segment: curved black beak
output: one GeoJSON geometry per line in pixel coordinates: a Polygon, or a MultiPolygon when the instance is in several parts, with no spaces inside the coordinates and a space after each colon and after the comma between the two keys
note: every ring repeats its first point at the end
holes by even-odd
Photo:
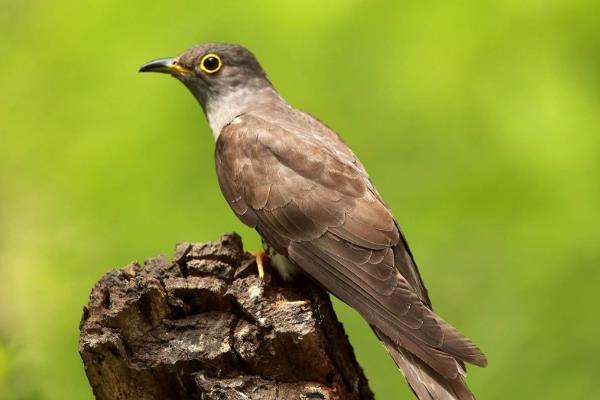
{"type": "Polygon", "coordinates": [[[173,70],[173,58],[162,58],[160,59],[153,60],[143,65],[139,70],[139,72],[150,72],[171,73],[173,70]]]}

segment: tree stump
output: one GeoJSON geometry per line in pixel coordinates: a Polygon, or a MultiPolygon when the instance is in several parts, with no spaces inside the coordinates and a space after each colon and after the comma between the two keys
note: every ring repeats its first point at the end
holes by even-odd
{"type": "Polygon", "coordinates": [[[367,380],[356,360],[341,323],[337,320],[327,293],[303,277],[289,285],[267,268],[264,281],[257,276],[254,256],[244,253],[240,237],[236,234],[227,234],[218,241],[199,244],[178,244],[172,263],[163,257],[149,258],[143,267],[136,263],[108,273],[97,282],[84,309],[80,327],[79,351],[96,399],[230,399],[340,399],[373,399],[367,380]]]}

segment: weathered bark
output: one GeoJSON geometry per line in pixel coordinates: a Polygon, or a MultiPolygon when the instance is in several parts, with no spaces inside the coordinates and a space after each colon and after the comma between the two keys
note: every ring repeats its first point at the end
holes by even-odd
{"type": "Polygon", "coordinates": [[[327,294],[304,278],[290,285],[282,282],[276,274],[267,273],[263,281],[257,276],[254,257],[243,251],[241,240],[237,234],[229,234],[214,242],[178,245],[172,263],[161,257],[146,260],[144,267],[134,263],[122,269],[109,272],[96,284],[85,307],[80,327],[80,353],[96,399],[373,399],[372,394],[342,327],[335,316],[327,294]]]}

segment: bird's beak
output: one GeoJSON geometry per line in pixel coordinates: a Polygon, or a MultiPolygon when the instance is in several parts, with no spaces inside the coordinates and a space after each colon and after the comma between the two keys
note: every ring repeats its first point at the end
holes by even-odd
{"type": "Polygon", "coordinates": [[[177,63],[177,58],[162,58],[160,59],[153,60],[143,65],[139,70],[139,72],[155,72],[176,74],[180,74],[185,72],[189,72],[189,70],[177,63]]]}

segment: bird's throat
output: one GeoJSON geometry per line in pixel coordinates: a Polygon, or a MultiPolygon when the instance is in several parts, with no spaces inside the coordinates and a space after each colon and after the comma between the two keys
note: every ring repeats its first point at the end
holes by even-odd
{"type": "Polygon", "coordinates": [[[205,113],[215,141],[217,140],[222,129],[231,122],[238,116],[273,104],[284,102],[280,95],[271,87],[267,87],[260,89],[244,88],[217,95],[212,96],[208,98],[204,107],[205,113]]]}

